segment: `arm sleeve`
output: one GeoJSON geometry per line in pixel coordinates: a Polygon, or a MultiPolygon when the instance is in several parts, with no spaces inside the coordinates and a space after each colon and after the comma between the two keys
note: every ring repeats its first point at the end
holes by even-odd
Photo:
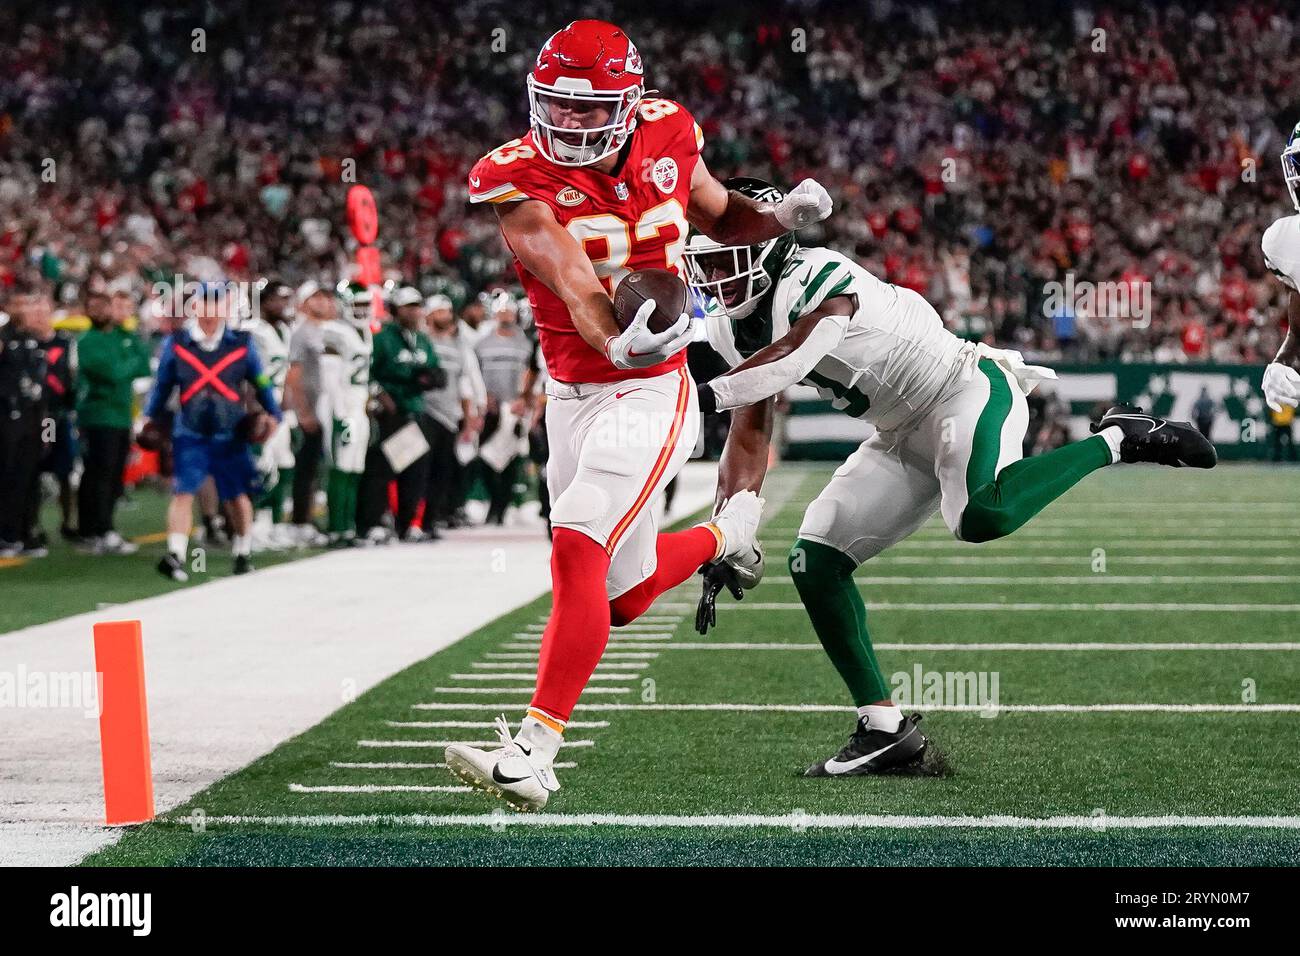
{"type": "Polygon", "coordinates": [[[716,398],[716,406],[719,411],[751,405],[778,394],[788,387],[804,379],[820,360],[842,341],[847,326],[833,320],[836,316],[826,316],[819,321],[806,339],[794,350],[776,361],[714,378],[709,384],[716,398]]]}
{"type": "Polygon", "coordinates": [[[278,421],[282,420],[282,411],[275,397],[270,378],[265,371],[260,354],[250,336],[250,346],[247,356],[247,379],[256,389],[258,400],[266,412],[270,414],[278,421]]]}
{"type": "Polygon", "coordinates": [[[169,336],[164,342],[160,357],[154,386],[147,403],[145,413],[148,418],[153,419],[162,414],[176,382],[174,353],[172,345],[172,340],[169,336]]]}

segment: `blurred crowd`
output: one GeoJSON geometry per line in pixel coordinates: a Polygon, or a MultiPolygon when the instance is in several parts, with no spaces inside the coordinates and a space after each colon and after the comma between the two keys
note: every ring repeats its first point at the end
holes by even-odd
{"type": "MultiPolygon", "coordinates": [[[[670,19],[625,3],[592,0],[581,13],[620,21],[644,53],[649,85],[689,106],[706,132],[705,158],[719,178],[741,172],[788,184],[810,174],[826,184],[840,204],[834,217],[806,238],[851,252],[882,277],[925,293],[961,333],[1067,360],[1260,361],[1276,346],[1279,291],[1264,270],[1257,240],[1265,225],[1290,210],[1276,157],[1300,110],[1294,10],[1279,0],[1046,4],[1017,0],[840,3],[788,0],[748,5],[685,3],[670,19]],[[1079,282],[1116,282],[1150,292],[1140,317],[1052,301],[1051,284],[1071,275],[1079,282]]],[[[263,3],[7,4],[0,15],[7,42],[0,49],[0,283],[33,273],[53,284],[60,305],[73,305],[94,285],[125,286],[139,297],[168,275],[241,280],[274,274],[292,283],[343,274],[351,245],[340,214],[349,183],[365,182],[378,196],[384,264],[426,294],[447,293],[457,308],[513,276],[491,214],[467,209],[464,176],[476,156],[527,129],[523,78],[540,43],[571,11],[568,5],[538,0],[522,18],[517,6],[492,0],[459,5],[453,25],[441,3],[277,0],[263,3]]]]}

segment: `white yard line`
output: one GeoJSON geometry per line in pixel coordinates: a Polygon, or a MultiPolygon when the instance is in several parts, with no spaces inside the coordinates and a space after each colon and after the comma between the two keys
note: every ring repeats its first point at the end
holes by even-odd
{"type": "Polygon", "coordinates": [[[488,814],[402,815],[398,814],[231,816],[182,817],[170,822],[180,825],[248,825],[310,827],[361,826],[405,826],[418,828],[519,826],[549,828],[587,828],[605,826],[664,829],[761,828],[788,829],[1049,829],[1095,831],[1122,829],[1195,828],[1300,829],[1300,816],[1195,816],[1191,815],[1139,816],[1078,815],[1036,818],[1004,815],[966,816],[863,814],[848,815],[812,814],[799,811],[782,814],[661,815],[653,814],[514,814],[500,811],[488,814]]]}
{"type": "MultiPolygon", "coordinates": [[[[1092,584],[1113,585],[1210,584],[1281,584],[1300,585],[1300,576],[1290,575],[1121,575],[1099,573],[1090,575],[1030,576],[914,576],[864,575],[854,576],[858,584],[914,586],[963,586],[1047,584],[1052,585],[1092,584]]],[[[792,577],[764,575],[763,584],[790,585],[794,583],[792,577]]]]}
{"type": "MultiPolygon", "coordinates": [[[[331,761],[329,766],[339,769],[377,770],[408,769],[447,769],[447,764],[443,762],[431,762],[427,763],[415,762],[351,762],[331,761]]],[[[557,769],[571,769],[577,766],[576,762],[556,762],[552,765],[557,769]]]]}
{"type": "MultiPolygon", "coordinates": [[[[996,564],[1019,565],[1065,565],[1083,568],[1089,567],[1094,558],[1088,551],[1081,549],[1075,553],[1060,555],[1013,555],[994,553],[959,556],[912,556],[895,554],[892,550],[872,559],[872,564],[933,566],[938,565],[992,565],[996,564]]],[[[1193,562],[1199,565],[1250,565],[1295,567],[1297,559],[1291,556],[1265,555],[1254,556],[1236,555],[1115,555],[1103,547],[1109,565],[1156,565],[1165,566],[1178,561],[1193,562]]]]}
{"type": "MultiPolygon", "coordinates": [[[[422,728],[492,729],[497,725],[492,721],[401,721],[385,720],[385,725],[391,727],[422,728]]],[[[566,725],[566,729],[593,729],[606,728],[610,725],[608,721],[569,721],[566,725]]]]}
{"type": "MultiPolygon", "coordinates": [[[[1165,549],[1214,550],[1238,551],[1243,550],[1278,550],[1295,548],[1295,538],[1266,539],[1254,538],[1191,539],[1173,537],[1162,539],[1145,538],[1139,541],[1102,541],[1103,535],[1099,535],[1098,540],[1086,542],[1076,538],[1021,540],[1010,538],[1001,539],[995,546],[1007,550],[1044,550],[1071,547],[1105,547],[1108,551],[1112,549],[1138,548],[1158,550],[1165,549]]],[[[926,550],[969,550],[976,547],[987,547],[953,539],[943,540],[920,540],[908,538],[890,547],[889,551],[926,550]]],[[[782,547],[790,543],[790,537],[759,536],[762,543],[782,547]]]]}
{"type": "MultiPolygon", "coordinates": [[[[444,747],[456,744],[478,747],[488,746],[497,747],[501,746],[501,741],[497,739],[491,740],[360,740],[356,742],[358,746],[370,748],[429,748],[444,747]]],[[[565,739],[561,747],[587,747],[594,746],[595,741],[590,739],[565,739]]]]}
{"type": "MultiPolygon", "coordinates": [[[[1202,613],[1300,613],[1300,604],[1206,603],[1114,603],[984,602],[924,603],[871,602],[872,611],[889,610],[985,612],[1020,611],[1119,612],[1144,611],[1202,613]]],[[[738,602],[718,605],[719,610],[726,609],[727,613],[739,611],[804,611],[802,603],[769,602],[765,603],[738,602]]]]}
{"type": "MultiPolygon", "coordinates": [[[[492,673],[455,673],[448,675],[451,680],[535,680],[536,673],[525,673],[519,674],[507,672],[496,672],[492,673]]],[[[627,681],[639,679],[641,675],[637,673],[593,673],[589,679],[593,681],[627,681]]]]}
{"type": "MultiPolygon", "coordinates": [[[[635,666],[640,666],[648,661],[658,657],[658,653],[641,651],[630,652],[622,651],[606,652],[602,658],[602,666],[608,666],[608,662],[611,658],[622,659],[639,659],[632,662],[635,666]]],[[[536,648],[529,652],[489,652],[485,656],[496,659],[506,659],[522,663],[531,662],[535,665],[537,658],[536,648]]],[[[655,644],[650,646],[660,649],[663,645],[655,644]]]]}
{"type": "MultiPolygon", "coordinates": [[[[873,643],[873,648],[880,650],[917,651],[1300,651],[1300,642],[1001,642],[941,643],[926,642],[873,643]]],[[[822,644],[814,642],[789,643],[771,642],[680,642],[665,646],[673,651],[823,651],[822,644]]]]}
{"type": "MultiPolygon", "coordinates": [[[[475,668],[509,670],[536,670],[536,659],[535,654],[531,662],[527,660],[484,662],[474,662],[471,666],[475,668]]],[[[643,661],[635,662],[612,662],[603,660],[596,668],[597,674],[603,670],[622,670],[639,668],[645,666],[647,662],[643,661]]]]}
{"type": "MultiPolygon", "coordinates": [[[[995,709],[1000,713],[1250,713],[1300,713],[1300,704],[1240,704],[1224,705],[1193,703],[1187,704],[1118,703],[1114,704],[1046,704],[998,705],[995,709]]],[[[848,705],[808,704],[725,703],[657,704],[579,703],[574,709],[587,712],[632,711],[669,712],[763,712],[786,713],[845,713],[853,711],[848,705]]],[[[425,710],[470,709],[493,710],[516,705],[497,703],[489,704],[431,703],[413,703],[412,708],[425,710]]],[[[920,706],[921,712],[939,712],[981,714],[994,708],[976,705],[920,706]]]]}
{"type": "Polygon", "coordinates": [[[363,794],[409,792],[436,793],[461,793],[472,792],[473,788],[467,786],[453,785],[317,785],[309,786],[291,782],[288,786],[289,791],[295,793],[363,794]]]}
{"type": "MultiPolygon", "coordinates": [[[[532,693],[533,688],[528,686],[520,687],[435,687],[433,692],[445,694],[481,694],[504,693],[532,693]]],[[[631,692],[629,688],[588,687],[582,692],[586,694],[623,694],[631,692]]]]}

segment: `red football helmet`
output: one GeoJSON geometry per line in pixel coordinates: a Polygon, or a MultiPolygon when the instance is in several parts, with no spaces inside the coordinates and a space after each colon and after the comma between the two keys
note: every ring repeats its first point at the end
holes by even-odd
{"type": "Polygon", "coordinates": [[[636,126],[636,109],[644,93],[642,60],[633,43],[617,26],[598,20],[578,20],[552,35],[542,48],[527,80],[533,137],[541,154],[559,166],[588,166],[619,150],[636,126]]]}

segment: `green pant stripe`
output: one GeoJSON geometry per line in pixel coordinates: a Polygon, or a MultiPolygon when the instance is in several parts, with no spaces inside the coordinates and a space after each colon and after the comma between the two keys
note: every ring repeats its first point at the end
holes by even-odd
{"type": "Polygon", "coordinates": [[[972,440],[971,452],[966,471],[966,486],[968,495],[973,495],[975,491],[995,478],[998,460],[1000,456],[1002,431],[1012,406],[1012,392],[1004,374],[993,360],[983,359],[978,362],[978,367],[988,380],[990,388],[989,397],[978,419],[972,440]]]}

